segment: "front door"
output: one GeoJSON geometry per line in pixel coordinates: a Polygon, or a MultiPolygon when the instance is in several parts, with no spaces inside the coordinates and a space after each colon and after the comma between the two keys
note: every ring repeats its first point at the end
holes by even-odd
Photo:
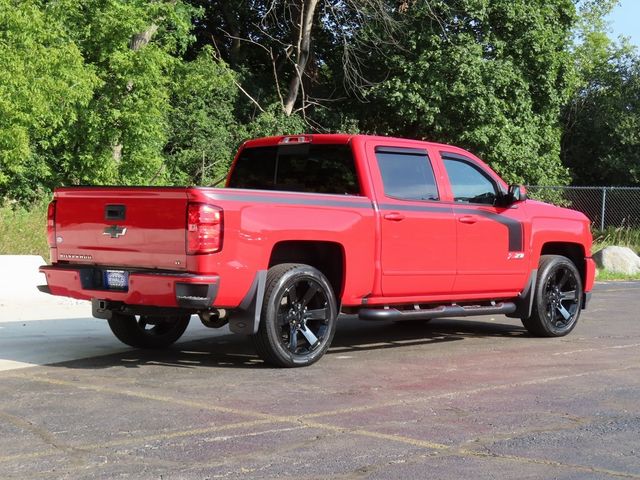
{"type": "Polygon", "coordinates": [[[520,291],[526,282],[528,261],[525,254],[522,205],[500,206],[498,201],[500,193],[498,185],[481,167],[472,160],[458,155],[449,155],[442,153],[442,160],[449,179],[454,201],[453,207],[457,228],[457,274],[453,289],[455,294],[494,292],[511,292],[520,291]]]}

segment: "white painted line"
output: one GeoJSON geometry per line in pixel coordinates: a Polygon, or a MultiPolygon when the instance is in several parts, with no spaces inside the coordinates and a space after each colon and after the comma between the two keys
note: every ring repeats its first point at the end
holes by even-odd
{"type": "Polygon", "coordinates": [[[640,344],[629,344],[627,345],[619,345],[597,348],[591,348],[575,350],[570,351],[553,353],[552,355],[555,356],[566,355],[570,355],[578,353],[588,352],[601,351],[612,349],[624,349],[629,348],[640,347],[640,344]]]}

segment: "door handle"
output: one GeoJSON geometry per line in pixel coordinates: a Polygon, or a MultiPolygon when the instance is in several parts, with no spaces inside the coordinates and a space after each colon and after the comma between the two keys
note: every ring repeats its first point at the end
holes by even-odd
{"type": "Polygon", "coordinates": [[[477,222],[478,220],[479,219],[475,216],[470,215],[466,215],[465,216],[461,216],[458,220],[462,223],[469,224],[473,224],[477,222]]]}
{"type": "Polygon", "coordinates": [[[384,218],[391,221],[400,221],[404,219],[406,217],[402,214],[397,212],[392,212],[384,215],[384,218]]]}

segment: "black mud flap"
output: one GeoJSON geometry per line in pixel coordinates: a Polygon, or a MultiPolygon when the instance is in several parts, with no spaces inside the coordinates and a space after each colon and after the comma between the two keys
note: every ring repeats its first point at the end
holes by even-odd
{"type": "Polygon", "coordinates": [[[260,318],[264,297],[267,274],[267,270],[261,270],[256,273],[250,289],[238,308],[229,314],[229,327],[232,332],[245,335],[251,335],[257,333],[259,326],[260,318]]]}
{"type": "Polygon", "coordinates": [[[537,275],[538,269],[533,269],[525,287],[516,300],[516,311],[505,316],[513,318],[529,318],[531,315],[535,294],[535,290],[537,282],[537,275]]]}

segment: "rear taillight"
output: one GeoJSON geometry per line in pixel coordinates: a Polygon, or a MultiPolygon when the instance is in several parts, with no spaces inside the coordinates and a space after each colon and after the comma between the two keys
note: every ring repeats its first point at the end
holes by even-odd
{"type": "Polygon", "coordinates": [[[55,223],[56,205],[56,201],[54,200],[49,203],[48,207],[47,216],[47,233],[48,243],[51,248],[56,247],[56,238],[55,223]]]}
{"type": "Polygon", "coordinates": [[[217,206],[199,203],[189,203],[187,217],[187,254],[203,254],[214,253],[220,251],[222,246],[223,220],[223,210],[217,206]]]}

